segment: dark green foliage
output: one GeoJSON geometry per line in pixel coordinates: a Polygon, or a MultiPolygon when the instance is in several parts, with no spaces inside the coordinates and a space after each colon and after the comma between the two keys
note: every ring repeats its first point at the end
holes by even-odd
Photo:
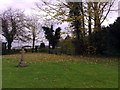
{"type": "Polygon", "coordinates": [[[104,49],[105,51],[105,46],[106,40],[105,42],[106,38],[105,35],[105,31],[100,31],[92,33],[91,38],[91,45],[92,43],[91,47],[92,45],[96,50],[96,54],[103,54],[104,49]]]}
{"type": "Polygon", "coordinates": [[[50,43],[50,45],[53,38],[53,32],[54,32],[52,28],[54,27],[52,25],[51,28],[47,27],[42,27],[45,32],[45,34],[46,40],[47,38],[50,43]]]}
{"type": "Polygon", "coordinates": [[[47,53],[48,51],[48,49],[46,48],[43,48],[39,49],[39,52],[42,53],[47,53]]]}
{"type": "Polygon", "coordinates": [[[113,24],[109,26],[109,29],[110,29],[110,34],[109,34],[111,38],[110,38],[111,40],[110,41],[112,41],[109,43],[114,44],[110,46],[113,46],[114,48],[120,52],[120,17],[117,18],[117,20],[113,24]],[[112,42],[112,43],[111,42],[112,42]]]}
{"type": "Polygon", "coordinates": [[[96,48],[93,46],[88,46],[86,49],[86,54],[89,55],[95,55],[96,53],[96,48]]]}
{"type": "Polygon", "coordinates": [[[55,32],[54,39],[55,47],[59,41],[60,37],[60,33],[61,29],[62,28],[58,27],[55,32]]]}
{"type": "Polygon", "coordinates": [[[82,39],[78,40],[77,39],[73,40],[73,41],[75,49],[75,53],[76,55],[83,54],[84,54],[85,51],[84,42],[82,39]]]}
{"type": "Polygon", "coordinates": [[[2,51],[2,55],[8,55],[15,54],[19,54],[21,50],[20,49],[14,50],[16,49],[11,49],[10,52],[7,48],[5,51],[2,51]]]}
{"type": "Polygon", "coordinates": [[[60,38],[60,34],[61,28],[59,26],[54,32],[53,27],[53,25],[51,25],[51,28],[47,27],[42,27],[45,32],[45,36],[46,38],[49,42],[49,50],[51,45],[53,50],[54,48],[55,50],[55,46],[56,47],[58,43],[60,38]]]}
{"type": "Polygon", "coordinates": [[[117,53],[115,54],[120,53],[120,17],[118,17],[116,21],[112,24],[107,27],[106,28],[107,32],[106,36],[106,40],[107,44],[106,43],[107,51],[112,52],[111,54],[113,54],[117,53]]]}
{"type": "Polygon", "coordinates": [[[45,44],[43,43],[40,44],[40,49],[43,48],[45,48],[45,44]]]}
{"type": "Polygon", "coordinates": [[[99,31],[95,32],[92,33],[91,37],[90,41],[91,40],[92,47],[93,45],[96,49],[96,54],[107,54],[112,55],[119,54],[120,52],[120,17],[118,17],[116,21],[112,24],[108,25],[110,26],[104,27],[99,31]]]}

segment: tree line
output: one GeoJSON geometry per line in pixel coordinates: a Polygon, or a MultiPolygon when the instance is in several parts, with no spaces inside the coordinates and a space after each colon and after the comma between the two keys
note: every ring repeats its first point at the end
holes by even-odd
{"type": "MultiPolygon", "coordinates": [[[[102,24],[106,19],[115,1],[116,0],[112,0],[107,2],[92,2],[89,0],[88,1],[80,2],[62,2],[58,1],[57,3],[52,3],[45,1],[43,1],[43,7],[38,3],[36,3],[37,8],[42,11],[46,12],[46,14],[51,16],[51,19],[55,19],[59,21],[60,22],[68,22],[70,25],[69,29],[70,27],[72,30],[72,35],[70,39],[71,39],[71,42],[70,41],[70,40],[63,41],[63,43],[68,43],[69,41],[69,46],[71,44],[72,47],[75,52],[75,54],[104,54],[112,51],[112,52],[116,50],[115,48],[118,44],[119,47],[119,41],[117,37],[116,40],[113,39],[115,39],[110,33],[111,31],[115,32],[119,32],[119,29],[115,30],[114,25],[113,25],[110,27],[103,27],[102,24]],[[107,41],[111,41],[111,37],[112,38],[114,43],[115,42],[117,43],[113,45],[107,41]],[[46,7],[44,9],[44,5],[48,7],[46,7]],[[114,48],[112,48],[113,46],[114,48]]],[[[118,18],[115,22],[119,22],[118,18]]],[[[67,46],[68,48],[68,45],[64,44],[67,46]]],[[[117,50],[119,52],[120,50],[117,50]]],[[[116,26],[117,28],[117,25],[116,26]]]]}
{"type": "Polygon", "coordinates": [[[31,16],[31,17],[25,15],[21,10],[17,9],[16,10],[11,8],[10,8],[6,10],[0,15],[1,21],[2,34],[5,38],[6,39],[8,46],[7,44],[8,51],[11,51],[12,43],[15,40],[19,40],[23,42],[28,42],[26,41],[32,40],[32,53],[35,49],[35,41],[39,38],[37,38],[39,34],[41,31],[41,29],[43,29],[45,34],[46,39],[49,41],[49,48],[52,48],[50,47],[51,45],[53,50],[54,49],[58,42],[60,38],[60,33],[61,29],[59,26],[54,32],[53,27],[53,25],[51,25],[51,28],[48,27],[44,25],[40,25],[37,18],[35,16],[31,16]],[[39,28],[40,27],[42,28],[39,28]]]}
{"type": "MultiPolygon", "coordinates": [[[[71,29],[71,36],[68,35],[65,39],[60,40],[61,36],[61,28],[59,27],[55,29],[57,30],[53,30],[53,25],[50,26],[52,27],[48,27],[43,25],[42,28],[43,29],[45,34],[45,38],[49,41],[49,49],[54,49],[58,46],[60,46],[63,51],[68,47],[72,48],[71,52],[78,55],[89,54],[108,54],[109,52],[113,52],[120,53],[120,51],[119,44],[120,46],[119,37],[120,33],[119,32],[119,27],[118,23],[120,22],[118,17],[117,19],[114,23],[106,27],[103,27],[102,24],[105,20],[111,9],[115,1],[116,0],[109,2],[64,2],[50,3],[46,1],[43,1],[44,6],[43,4],[41,7],[40,3],[36,3],[37,9],[42,12],[46,13],[45,17],[44,17],[47,21],[49,16],[49,20],[57,20],[58,23],[68,22],[70,25],[69,29],[71,29]],[[45,4],[45,9],[44,7],[45,4]],[[110,42],[112,41],[113,43],[110,42]]],[[[39,26],[37,19],[29,18],[24,15],[23,12],[17,11],[13,11],[10,9],[1,14],[2,27],[3,35],[6,39],[8,43],[8,48],[10,51],[11,47],[11,43],[12,43],[14,39],[19,39],[23,41],[30,40],[32,35],[33,45],[33,52],[34,50],[35,42],[37,35],[36,29],[42,29],[38,27],[39,26]],[[32,34],[28,33],[26,29],[30,30],[32,34]]]]}

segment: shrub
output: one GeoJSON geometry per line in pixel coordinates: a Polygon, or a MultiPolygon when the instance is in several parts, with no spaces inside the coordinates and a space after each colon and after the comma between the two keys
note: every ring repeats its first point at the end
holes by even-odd
{"type": "Polygon", "coordinates": [[[96,53],[96,48],[93,46],[88,46],[86,50],[86,53],[89,55],[95,55],[96,53]]]}
{"type": "Polygon", "coordinates": [[[45,48],[45,44],[43,43],[40,44],[40,49],[43,48],[45,48]]]}
{"type": "Polygon", "coordinates": [[[73,40],[69,38],[70,39],[62,40],[59,44],[61,53],[65,54],[74,55],[75,54],[75,50],[73,42],[73,40]]]}

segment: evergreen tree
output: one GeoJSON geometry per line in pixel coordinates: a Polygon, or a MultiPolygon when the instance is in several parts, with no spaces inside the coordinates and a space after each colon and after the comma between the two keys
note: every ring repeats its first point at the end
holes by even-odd
{"type": "Polygon", "coordinates": [[[54,32],[53,27],[53,25],[51,25],[51,28],[47,27],[42,27],[45,32],[45,36],[46,38],[49,42],[49,49],[50,49],[52,45],[52,49],[56,49],[54,48],[56,47],[58,43],[60,38],[60,34],[61,28],[59,26],[54,32]]]}

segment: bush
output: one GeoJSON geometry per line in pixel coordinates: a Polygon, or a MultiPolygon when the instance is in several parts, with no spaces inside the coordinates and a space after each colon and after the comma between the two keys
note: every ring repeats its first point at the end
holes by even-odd
{"type": "Polygon", "coordinates": [[[45,44],[43,43],[40,44],[40,49],[43,48],[45,48],[45,44]]]}
{"type": "Polygon", "coordinates": [[[42,48],[38,50],[40,51],[38,52],[43,53],[48,53],[49,49],[43,48],[42,48]]]}
{"type": "Polygon", "coordinates": [[[8,50],[7,49],[4,51],[2,51],[2,55],[7,55],[20,53],[20,49],[14,50],[16,49],[8,50]]]}
{"type": "Polygon", "coordinates": [[[86,50],[86,53],[89,55],[95,55],[96,53],[96,48],[93,46],[88,46],[86,50]]]}
{"type": "Polygon", "coordinates": [[[83,55],[85,52],[85,45],[83,39],[78,40],[74,39],[73,42],[75,50],[75,54],[78,55],[83,55]]]}
{"type": "Polygon", "coordinates": [[[73,40],[69,38],[70,39],[62,40],[59,44],[61,53],[63,54],[74,55],[75,54],[75,50],[73,42],[73,40]]]}

